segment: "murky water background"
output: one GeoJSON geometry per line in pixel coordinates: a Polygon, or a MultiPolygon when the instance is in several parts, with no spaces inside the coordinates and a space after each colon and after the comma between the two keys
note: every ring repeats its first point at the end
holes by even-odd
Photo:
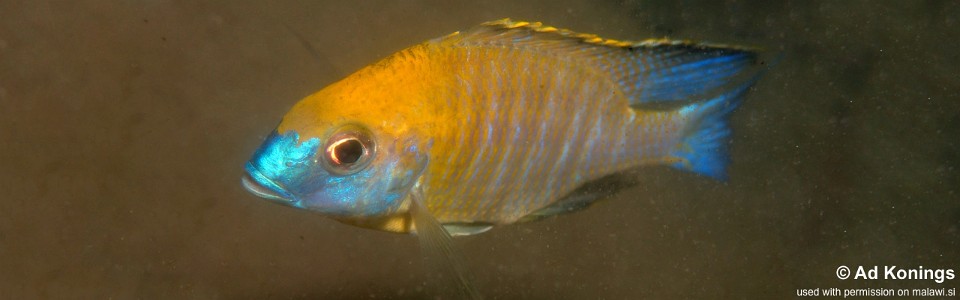
{"type": "Polygon", "coordinates": [[[635,172],[642,184],[580,213],[530,224],[502,227],[482,235],[458,239],[485,296],[504,299],[781,298],[793,296],[799,287],[960,287],[960,281],[838,280],[834,274],[838,265],[890,265],[960,270],[960,54],[960,4],[954,1],[773,1],[367,1],[212,1],[197,3],[190,1],[0,1],[0,191],[0,298],[277,298],[414,299],[428,297],[416,238],[355,228],[313,214],[274,205],[246,193],[239,184],[243,163],[290,106],[302,97],[399,49],[489,20],[511,17],[622,39],[669,37],[763,46],[784,53],[784,60],[763,78],[734,117],[731,180],[726,184],[655,166],[635,172]],[[315,46],[313,54],[296,35],[315,46]]]}

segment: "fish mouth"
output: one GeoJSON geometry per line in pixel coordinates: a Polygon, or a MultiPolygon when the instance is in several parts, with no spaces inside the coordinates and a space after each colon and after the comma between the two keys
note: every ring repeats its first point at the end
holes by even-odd
{"type": "Polygon", "coordinates": [[[242,178],[242,184],[245,189],[256,196],[281,204],[291,205],[295,203],[294,197],[289,193],[284,190],[281,186],[265,176],[249,164],[246,167],[246,171],[242,178]]]}

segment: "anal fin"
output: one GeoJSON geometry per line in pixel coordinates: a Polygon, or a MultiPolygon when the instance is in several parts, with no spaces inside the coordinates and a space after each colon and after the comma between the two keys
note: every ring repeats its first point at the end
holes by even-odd
{"type": "Polygon", "coordinates": [[[494,227],[494,224],[484,223],[446,223],[442,224],[443,228],[452,236],[463,236],[479,234],[488,231],[494,227]]]}
{"type": "Polygon", "coordinates": [[[582,210],[587,208],[598,201],[616,193],[618,191],[635,184],[622,174],[613,174],[585,183],[553,204],[540,209],[521,218],[518,222],[527,222],[540,220],[552,216],[570,213],[582,210]]]}

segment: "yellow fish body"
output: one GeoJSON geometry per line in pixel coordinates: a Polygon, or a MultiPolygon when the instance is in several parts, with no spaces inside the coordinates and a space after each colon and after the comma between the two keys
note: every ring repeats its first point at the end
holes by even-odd
{"type": "Polygon", "coordinates": [[[644,165],[665,164],[715,178],[723,178],[726,162],[725,146],[730,133],[725,120],[758,76],[757,54],[749,49],[662,40],[635,42],[616,41],[527,22],[514,22],[507,19],[488,23],[402,50],[329,86],[297,103],[247,164],[244,185],[254,194],[291,206],[312,210],[349,224],[393,232],[409,232],[434,220],[453,234],[474,234],[499,225],[572,210],[597,199],[596,193],[573,193],[580,187],[614,173],[644,165]],[[421,209],[427,221],[417,221],[416,210],[421,209]]]}

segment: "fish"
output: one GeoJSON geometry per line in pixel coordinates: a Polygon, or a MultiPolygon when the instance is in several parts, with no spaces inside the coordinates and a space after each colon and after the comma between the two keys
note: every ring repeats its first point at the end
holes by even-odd
{"type": "Polygon", "coordinates": [[[431,250],[449,247],[449,236],[481,234],[492,228],[580,210],[610,194],[606,189],[590,189],[591,184],[642,166],[662,165],[725,181],[731,130],[727,120],[762,73],[764,62],[756,48],[654,38],[637,42],[610,39],[530,22],[501,19],[405,48],[330,85],[295,103],[246,164],[242,184],[250,193],[283,205],[313,211],[343,223],[382,231],[417,234],[431,250]]]}

